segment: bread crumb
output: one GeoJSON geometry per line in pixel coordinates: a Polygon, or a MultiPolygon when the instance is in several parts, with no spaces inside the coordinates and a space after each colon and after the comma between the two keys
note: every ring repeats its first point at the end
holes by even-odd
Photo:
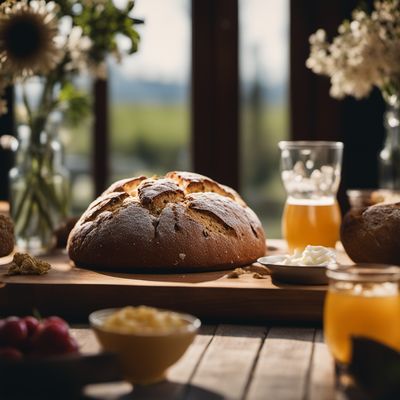
{"type": "Polygon", "coordinates": [[[227,274],[226,277],[229,279],[236,279],[238,278],[246,272],[241,268],[236,268],[236,269],[227,274]]]}
{"type": "Polygon", "coordinates": [[[183,260],[185,259],[186,255],[185,253],[180,253],[179,256],[180,259],[183,260]]]}
{"type": "Polygon", "coordinates": [[[267,267],[260,264],[256,264],[251,266],[251,270],[255,273],[258,273],[264,276],[265,275],[270,275],[270,271],[267,267]]]}
{"type": "Polygon", "coordinates": [[[236,279],[243,275],[247,273],[243,268],[236,268],[236,269],[227,274],[226,278],[227,277],[229,279],[236,279]]]}
{"type": "Polygon", "coordinates": [[[42,275],[47,273],[51,269],[51,265],[44,261],[40,260],[25,253],[15,253],[13,260],[11,264],[8,269],[7,275],[42,275]]]}
{"type": "Polygon", "coordinates": [[[256,269],[252,266],[245,268],[240,268],[240,267],[235,269],[226,275],[226,278],[231,279],[236,279],[243,275],[251,275],[255,279],[265,279],[268,274],[264,274],[259,272],[255,272],[254,269],[256,269]]]}

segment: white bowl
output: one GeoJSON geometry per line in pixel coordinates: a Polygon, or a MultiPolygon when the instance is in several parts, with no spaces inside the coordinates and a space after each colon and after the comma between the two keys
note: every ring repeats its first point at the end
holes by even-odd
{"type": "Polygon", "coordinates": [[[272,280],[291,284],[314,285],[324,285],[328,283],[328,279],[326,273],[328,265],[318,266],[299,266],[282,264],[285,258],[283,255],[277,255],[275,256],[267,256],[259,258],[258,262],[268,268],[271,274],[272,280]]]}

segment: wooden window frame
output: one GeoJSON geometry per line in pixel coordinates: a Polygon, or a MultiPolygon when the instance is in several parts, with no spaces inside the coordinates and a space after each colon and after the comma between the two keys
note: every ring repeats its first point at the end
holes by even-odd
{"type": "Polygon", "coordinates": [[[93,124],[92,139],[93,150],[92,157],[92,170],[94,186],[94,192],[95,196],[99,196],[106,188],[110,177],[110,148],[109,144],[110,140],[109,117],[109,99],[108,80],[96,79],[93,86],[93,95],[94,93],[93,104],[94,120],[93,124]]]}
{"type": "MultiPolygon", "coordinates": [[[[14,91],[13,87],[8,87],[5,92],[4,100],[7,101],[8,113],[0,117],[0,136],[4,134],[14,136],[16,135],[16,131],[14,113],[14,91]]],[[[8,173],[14,162],[14,155],[9,151],[5,151],[0,148],[0,200],[8,200],[10,195],[9,190],[9,180],[8,173]]]]}
{"type": "Polygon", "coordinates": [[[192,144],[192,150],[194,171],[206,175],[235,188],[239,189],[239,95],[238,12],[238,0],[192,0],[192,144]]]}

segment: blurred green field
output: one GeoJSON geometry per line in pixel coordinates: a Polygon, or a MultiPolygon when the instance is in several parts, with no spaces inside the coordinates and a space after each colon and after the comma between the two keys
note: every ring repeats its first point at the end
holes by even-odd
{"type": "MultiPolygon", "coordinates": [[[[169,170],[180,169],[191,169],[190,156],[190,111],[187,105],[179,104],[148,104],[114,103],[111,108],[111,124],[112,180],[143,173],[152,174],[161,174],[169,170]]],[[[269,237],[280,237],[280,221],[284,196],[284,192],[280,180],[277,142],[287,137],[288,123],[287,107],[279,105],[264,107],[256,111],[244,105],[241,117],[242,128],[241,149],[241,193],[263,221],[269,237]]],[[[87,158],[91,148],[90,121],[89,119],[70,131],[67,145],[68,153],[78,155],[87,158]]]]}
{"type": "MultiPolygon", "coordinates": [[[[123,104],[116,103],[111,108],[111,121],[110,126],[112,150],[128,155],[132,155],[132,151],[135,151],[138,142],[145,140],[148,144],[157,148],[181,147],[186,144],[189,133],[188,130],[190,121],[188,108],[183,105],[177,104],[169,104],[165,105],[157,104],[123,104]]],[[[68,146],[68,151],[77,154],[85,155],[88,151],[88,143],[87,138],[90,137],[90,120],[82,122],[79,126],[70,129],[71,140],[68,146]]]]}
{"type": "Polygon", "coordinates": [[[112,146],[114,151],[124,154],[131,154],[137,147],[141,141],[145,141],[150,146],[163,152],[172,148],[185,146],[188,142],[190,126],[189,110],[186,106],[178,104],[116,104],[112,107],[111,116],[112,146]]]}
{"type": "Polygon", "coordinates": [[[282,236],[281,231],[281,216],[286,195],[280,177],[280,153],[277,145],[279,141],[284,140],[288,137],[289,121],[288,109],[284,104],[272,105],[263,104],[259,109],[247,106],[242,107],[241,164],[241,192],[243,196],[260,218],[265,228],[268,237],[278,238],[282,236]]]}

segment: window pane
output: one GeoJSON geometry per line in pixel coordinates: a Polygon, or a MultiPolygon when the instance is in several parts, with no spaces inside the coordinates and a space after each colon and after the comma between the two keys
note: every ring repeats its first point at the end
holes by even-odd
{"type": "Polygon", "coordinates": [[[280,219],[285,198],[284,190],[280,180],[278,142],[288,137],[288,95],[289,9],[289,0],[240,0],[240,60],[242,117],[241,156],[242,160],[241,178],[243,195],[249,204],[256,212],[264,224],[268,237],[281,237],[280,219]]]}
{"type": "Polygon", "coordinates": [[[111,64],[110,82],[111,94],[111,152],[112,180],[140,174],[163,174],[169,170],[190,168],[189,151],[190,130],[189,87],[190,49],[191,37],[190,0],[137,0],[133,16],[146,20],[143,25],[138,26],[141,38],[138,52],[124,60],[121,65],[111,64]]]}
{"type": "MultiPolygon", "coordinates": [[[[91,114],[79,121],[79,124],[71,126],[66,122],[62,125],[60,134],[65,150],[65,164],[70,174],[71,184],[71,210],[74,215],[78,215],[84,211],[89,203],[93,200],[94,190],[91,161],[92,159],[92,143],[93,115],[91,114]]],[[[82,75],[75,82],[77,88],[85,93],[92,99],[92,79],[86,75],[82,75]]]]}

